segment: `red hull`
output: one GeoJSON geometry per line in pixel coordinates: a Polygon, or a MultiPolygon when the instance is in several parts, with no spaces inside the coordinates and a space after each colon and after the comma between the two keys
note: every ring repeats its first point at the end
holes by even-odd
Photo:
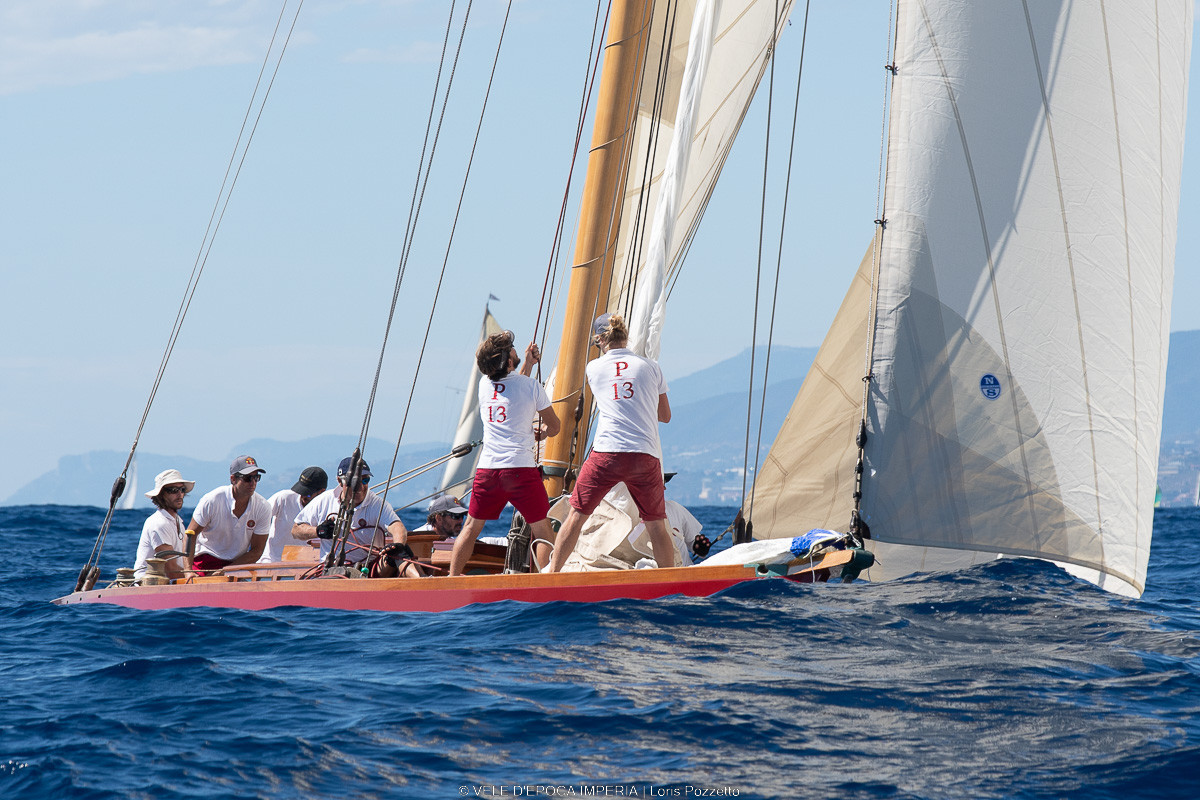
{"type": "MultiPolygon", "coordinates": [[[[56,604],[104,603],[149,610],[194,607],[216,607],[254,610],[288,606],[387,611],[445,611],[473,604],[510,600],[522,602],[596,602],[623,598],[652,599],[671,595],[708,596],[734,585],[760,576],[754,568],[741,566],[693,567],[686,568],[546,574],[492,575],[414,579],[364,579],[268,580],[125,587],[78,592],[55,600],[56,604]]],[[[813,571],[843,563],[841,553],[830,554],[791,579],[810,580],[813,571]]]]}

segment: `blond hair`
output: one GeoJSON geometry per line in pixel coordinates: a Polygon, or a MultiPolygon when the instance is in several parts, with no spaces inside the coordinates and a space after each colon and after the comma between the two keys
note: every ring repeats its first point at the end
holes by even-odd
{"type": "Polygon", "coordinates": [[[628,340],[628,331],[623,317],[619,314],[611,314],[607,322],[597,334],[601,340],[602,344],[612,347],[622,347],[626,345],[628,340]]]}

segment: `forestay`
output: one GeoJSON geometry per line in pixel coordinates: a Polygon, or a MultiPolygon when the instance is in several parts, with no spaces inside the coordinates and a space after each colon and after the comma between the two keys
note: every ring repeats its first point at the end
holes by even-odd
{"type": "MultiPolygon", "coordinates": [[[[900,4],[877,295],[870,372],[862,510],[881,556],[872,579],[1000,554],[1051,559],[1107,589],[1136,596],[1143,591],[1150,543],[1168,337],[1192,23],[1192,3],[1074,1],[961,3],[939,0],[900,4]]],[[[864,348],[837,347],[836,331],[867,330],[869,303],[848,299],[821,354],[843,360],[824,364],[802,391],[759,478],[754,518],[757,536],[790,536],[808,527],[846,528],[857,422],[844,419],[856,391],[844,377],[863,365],[864,348]],[[833,473],[804,474],[805,432],[841,426],[831,446],[840,450],[833,473]],[[785,511],[806,508],[798,525],[785,511]]],[[[860,270],[852,296],[872,274],[860,270]]]]}

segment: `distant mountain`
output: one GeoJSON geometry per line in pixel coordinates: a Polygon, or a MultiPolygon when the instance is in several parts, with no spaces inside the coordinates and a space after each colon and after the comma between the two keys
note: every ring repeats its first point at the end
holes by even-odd
{"type": "MultiPolygon", "coordinates": [[[[668,496],[683,503],[738,504],[741,495],[743,463],[753,470],[755,458],[746,459],[747,381],[751,356],[749,348],[736,356],[669,383],[674,421],[662,427],[665,469],[679,473],[668,486],[668,496]]],[[[1164,504],[1194,504],[1200,481],[1200,405],[1194,402],[1200,387],[1200,331],[1172,333],[1166,384],[1160,476],[1164,504]]],[[[141,494],[152,487],[154,474],[173,466],[197,482],[197,492],[228,483],[228,464],[235,456],[249,452],[268,470],[259,488],[264,496],[291,485],[304,467],[317,464],[332,474],[339,460],[350,453],[357,441],[350,436],[320,436],[292,443],[258,438],[235,447],[221,461],[209,462],[188,457],[138,453],[137,508],[150,506],[141,494]]],[[[33,478],[3,503],[106,505],[112,483],[124,463],[125,453],[104,451],[61,457],[57,469],[33,478]]],[[[816,348],[778,347],[772,351],[759,454],[768,451],[817,353],[816,348]]],[[[429,442],[404,446],[397,460],[396,473],[415,468],[448,452],[447,444],[429,442]]],[[[382,475],[389,467],[394,444],[372,439],[366,449],[376,473],[382,475]]],[[[424,475],[399,494],[403,501],[430,493],[440,478],[440,467],[424,475]]],[[[755,404],[750,408],[751,428],[750,448],[753,452],[757,440],[760,378],[755,381],[755,404]]],[[[765,346],[755,350],[755,368],[759,375],[765,365],[765,346]]]]}
{"type": "MultiPolygon", "coordinates": [[[[745,393],[750,367],[750,347],[738,355],[684,377],[669,381],[669,394],[673,404],[694,404],[707,399],[734,393],[742,396],[741,403],[745,405],[745,393]]],[[[761,374],[769,366],[768,384],[775,385],[785,381],[802,380],[815,359],[818,348],[776,346],[772,348],[769,364],[766,359],[767,349],[764,344],[754,349],[756,379],[755,383],[756,389],[762,385],[761,374]]]]}
{"type": "MultiPolygon", "coordinates": [[[[143,493],[153,488],[154,478],[159,472],[171,468],[179,469],[186,479],[196,481],[196,491],[189,499],[189,509],[201,494],[229,482],[229,465],[238,455],[251,454],[266,471],[257,489],[264,497],[293,485],[304,468],[311,465],[322,466],[333,480],[338,462],[352,452],[357,443],[357,437],[327,435],[290,443],[258,438],[234,447],[221,461],[205,461],[189,457],[140,452],[137,456],[138,487],[125,490],[136,492],[134,508],[151,508],[143,493]]],[[[51,504],[107,506],[113,482],[124,466],[127,453],[112,451],[96,451],[85,454],[61,457],[56,469],[35,478],[6,499],[4,505],[51,504]]],[[[434,443],[419,443],[402,447],[397,459],[396,474],[415,468],[446,453],[449,445],[434,443]]],[[[369,466],[381,476],[387,472],[396,445],[379,439],[369,439],[365,451],[377,462],[369,466]]],[[[401,495],[404,499],[429,493],[441,477],[441,466],[414,480],[415,490],[407,490],[401,495]]]]}

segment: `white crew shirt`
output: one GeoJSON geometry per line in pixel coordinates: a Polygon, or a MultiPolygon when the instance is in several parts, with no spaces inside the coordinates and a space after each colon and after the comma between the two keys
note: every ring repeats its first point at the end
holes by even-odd
{"type": "MultiPolygon", "coordinates": [[[[369,490],[365,499],[353,512],[349,543],[380,548],[384,547],[386,528],[400,519],[390,504],[384,503],[380,496],[369,490]]],[[[336,516],[340,507],[339,491],[329,490],[316,497],[296,515],[294,522],[315,526],[319,525],[331,515],[336,516]]],[[[351,562],[363,561],[367,556],[367,551],[347,546],[346,558],[351,562]]],[[[327,556],[332,546],[332,539],[320,539],[321,557],[327,556]]]]}
{"type": "Polygon", "coordinates": [[[482,451],[476,468],[496,469],[533,467],[537,465],[534,453],[536,442],[533,418],[553,404],[542,385],[532,378],[515,373],[511,373],[498,381],[493,381],[486,376],[481,377],[478,387],[479,410],[484,430],[482,451]]]}
{"type": "Polygon", "coordinates": [[[658,415],[659,397],[669,390],[658,363],[638,355],[626,348],[614,348],[587,364],[586,375],[598,409],[598,419],[592,449],[597,452],[618,453],[628,452],[649,454],[661,459],[658,415]]]}
{"type": "Polygon", "coordinates": [[[268,535],[271,521],[271,508],[266,499],[256,492],[251,497],[247,507],[240,517],[234,516],[232,485],[225,485],[207,493],[200,499],[192,518],[205,529],[197,537],[197,554],[208,553],[223,560],[230,561],[246,553],[250,548],[252,535],[268,535]]]}
{"type": "Polygon", "coordinates": [[[171,549],[180,552],[186,552],[186,537],[184,533],[184,523],[180,517],[164,509],[159,508],[144,522],[137,550],[135,564],[135,576],[139,579],[143,577],[146,570],[146,560],[153,556],[158,546],[165,544],[171,549]]]}
{"type": "Polygon", "coordinates": [[[268,541],[258,563],[268,563],[282,561],[284,546],[298,543],[290,533],[296,516],[302,508],[301,495],[289,488],[280,491],[271,496],[267,501],[271,509],[271,518],[268,541]]]}

